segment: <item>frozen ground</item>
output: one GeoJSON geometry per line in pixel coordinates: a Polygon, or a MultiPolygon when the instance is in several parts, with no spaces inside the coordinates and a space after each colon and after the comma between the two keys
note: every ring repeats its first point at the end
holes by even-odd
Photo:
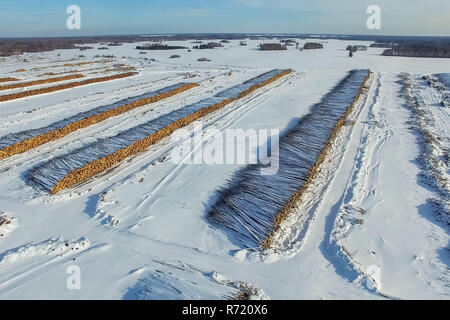
{"type": "MultiPolygon", "coordinates": [[[[1,77],[16,77],[28,82],[43,73],[76,70],[88,77],[103,76],[95,68],[111,68],[118,63],[136,67],[139,75],[126,79],[116,80],[0,103],[0,135],[41,127],[86,110],[184,81],[197,81],[200,86],[166,100],[133,110],[22,154],[0,161],[0,298],[87,299],[219,299],[233,297],[244,290],[253,298],[288,299],[361,299],[409,298],[450,299],[450,250],[448,216],[448,157],[450,120],[448,105],[440,103],[450,96],[445,87],[429,84],[422,76],[450,72],[448,60],[380,56],[382,49],[372,48],[349,59],[345,47],[359,42],[331,40],[325,42],[323,50],[298,51],[291,47],[286,51],[259,52],[256,48],[260,41],[248,41],[248,46],[239,46],[239,40],[213,50],[150,51],[142,56],[134,47],[139,44],[128,44],[105,51],[84,51],[85,58],[76,61],[97,61],[93,54],[114,54],[117,58],[112,62],[71,67],[61,66],[81,53],[75,49],[4,58],[0,65],[1,77]],[[204,217],[218,190],[242,165],[198,165],[176,164],[171,160],[172,140],[166,139],[108,172],[78,187],[51,196],[28,185],[26,173],[38,164],[102,138],[111,136],[185,105],[211,96],[273,68],[292,68],[295,72],[207,117],[203,125],[218,129],[287,129],[352,69],[369,68],[373,73],[371,86],[357,111],[351,114],[352,124],[344,127],[334,145],[332,154],[306,200],[286,224],[285,234],[279,238],[277,249],[262,254],[240,248],[221,231],[211,227],[204,217]],[[67,288],[68,267],[76,265],[81,272],[81,290],[67,288]],[[421,100],[419,118],[409,104],[408,94],[421,100]],[[428,146],[423,138],[424,130],[432,133],[436,144],[428,146]],[[410,79],[411,91],[405,92],[405,76],[410,79]],[[433,150],[434,157],[425,157],[423,150],[433,150]],[[197,62],[200,57],[210,58],[211,62],[197,62]],[[180,59],[168,59],[173,54],[180,54],[180,59]]],[[[1,95],[28,89],[0,90],[1,95]]],[[[186,46],[193,46],[188,42],[176,42],[186,46]]]]}

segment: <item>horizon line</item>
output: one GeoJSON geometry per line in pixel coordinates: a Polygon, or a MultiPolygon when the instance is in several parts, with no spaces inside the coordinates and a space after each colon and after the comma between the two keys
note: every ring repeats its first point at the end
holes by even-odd
{"type": "Polygon", "coordinates": [[[375,38],[384,37],[421,38],[450,38],[450,35],[442,36],[444,35],[413,35],[379,34],[360,34],[338,33],[295,33],[273,32],[189,32],[185,33],[169,32],[167,33],[141,33],[119,34],[103,34],[81,35],[58,35],[26,36],[0,36],[0,39],[40,39],[73,38],[111,37],[141,36],[153,37],[162,36],[170,37],[171,36],[204,35],[253,35],[251,36],[259,35],[263,36],[268,35],[277,36],[275,35],[284,36],[344,36],[371,37],[375,38]]]}

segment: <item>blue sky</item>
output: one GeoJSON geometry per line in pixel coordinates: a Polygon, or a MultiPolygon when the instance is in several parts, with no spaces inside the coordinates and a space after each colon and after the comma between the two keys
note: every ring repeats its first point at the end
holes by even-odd
{"type": "Polygon", "coordinates": [[[31,36],[62,36],[121,34],[186,33],[236,32],[311,33],[378,34],[407,35],[435,35],[450,36],[450,0],[271,0],[111,0],[107,1],[69,0],[0,0],[0,37],[31,36]],[[366,28],[366,8],[374,3],[381,8],[382,30],[370,30],[366,28]],[[81,30],[66,30],[67,7],[74,4],[81,8],[81,30]]]}

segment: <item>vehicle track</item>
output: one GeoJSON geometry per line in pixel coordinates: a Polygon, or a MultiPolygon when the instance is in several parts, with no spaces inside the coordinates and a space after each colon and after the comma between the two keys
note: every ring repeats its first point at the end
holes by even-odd
{"type": "MultiPolygon", "coordinates": [[[[152,146],[145,152],[131,157],[114,168],[96,176],[70,189],[62,190],[59,194],[63,197],[74,192],[81,194],[112,179],[117,175],[121,175],[124,172],[131,172],[106,189],[112,189],[130,179],[141,170],[146,170],[141,167],[147,167],[144,163],[151,163],[154,159],[147,156],[157,153],[159,157],[163,157],[167,159],[170,152],[176,143],[171,142],[169,137],[152,146]],[[137,170],[132,168],[137,167],[137,170]]],[[[290,75],[260,90],[241,100],[237,101],[218,111],[202,119],[205,129],[219,120],[220,128],[218,129],[222,130],[231,125],[247,112],[256,107],[261,103],[269,99],[273,96],[273,88],[278,95],[296,85],[296,81],[300,82],[303,78],[298,75],[290,75]],[[284,85],[291,80],[290,88],[284,85]]],[[[165,185],[169,183],[176,173],[181,171],[183,166],[179,163],[170,174],[158,182],[157,187],[145,198],[149,198],[157,191],[165,185]]],[[[190,124],[186,129],[193,128],[190,124]]],[[[193,149],[189,154],[195,152],[193,149]]],[[[200,147],[196,144],[195,148],[200,147]]]]}
{"type": "MultiPolygon", "coordinates": [[[[255,108],[262,103],[274,96],[279,95],[295,86],[300,80],[300,75],[292,75],[267,90],[247,99],[247,100],[230,107],[228,109],[203,119],[204,130],[212,125],[217,126],[222,131],[231,126],[235,123],[248,112],[255,108]],[[287,82],[290,82],[287,87],[286,84],[287,82]]],[[[159,182],[153,190],[144,197],[136,207],[137,210],[144,205],[148,199],[153,199],[155,202],[155,194],[166,185],[170,183],[175,177],[181,173],[185,168],[181,161],[172,171],[159,182]]],[[[202,147],[203,142],[195,145],[191,151],[185,155],[185,159],[190,158],[198,149],[202,147]]],[[[203,135],[203,141],[207,140],[213,136],[210,134],[208,135],[203,135]]],[[[172,148],[170,148],[163,154],[167,156],[172,148]]]]}

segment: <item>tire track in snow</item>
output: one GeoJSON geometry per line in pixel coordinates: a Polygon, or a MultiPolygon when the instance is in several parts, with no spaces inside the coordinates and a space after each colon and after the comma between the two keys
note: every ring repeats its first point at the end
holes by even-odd
{"type": "MultiPolygon", "coordinates": [[[[132,173],[127,175],[106,189],[110,190],[116,186],[123,186],[127,181],[140,172],[147,170],[148,164],[153,162],[147,158],[153,154],[162,152],[162,157],[168,160],[168,155],[172,149],[179,142],[171,143],[170,139],[165,139],[151,147],[146,152],[131,157],[116,167],[106,171],[102,174],[96,176],[95,179],[90,179],[69,190],[63,190],[58,194],[63,198],[75,194],[79,195],[112,179],[116,176],[123,175],[124,172],[132,171],[132,173]],[[131,168],[139,166],[138,170],[131,168]],[[147,164],[142,165],[143,161],[147,164]]],[[[292,75],[282,79],[282,83],[278,81],[264,88],[259,90],[245,99],[234,102],[223,109],[202,119],[206,128],[217,120],[231,114],[232,119],[236,120],[234,114],[237,113],[240,117],[248,111],[271,97],[271,95],[266,94],[267,90],[272,90],[272,88],[281,88],[281,90],[289,90],[286,88],[282,88],[282,84],[292,79],[292,75]],[[247,105],[250,102],[254,103],[247,105]]],[[[179,163],[174,170],[158,182],[153,194],[161,187],[170,181],[180,167],[184,167],[179,163]]],[[[56,199],[59,196],[52,196],[56,199]]],[[[194,153],[191,150],[189,154],[194,153]]],[[[198,144],[195,148],[199,148],[198,144]]],[[[147,197],[151,197],[150,193],[147,197]]]]}
{"type": "MultiPolygon", "coordinates": [[[[425,214],[415,204],[420,202],[424,192],[410,173],[414,173],[416,152],[422,153],[420,146],[408,148],[407,143],[421,144],[412,134],[409,126],[410,120],[409,107],[404,108],[405,100],[400,83],[395,80],[396,74],[383,74],[380,78],[380,88],[375,101],[370,111],[362,136],[351,178],[348,182],[340,202],[336,204],[337,213],[329,242],[338,252],[341,263],[355,271],[349,281],[357,283],[385,297],[397,299],[393,295],[404,297],[414,297],[418,293],[401,289],[402,284],[421,291],[426,287],[430,288],[426,294],[432,296],[445,294],[445,290],[437,284],[443,281],[434,282],[435,272],[446,263],[437,260],[435,252],[437,246],[442,245],[442,233],[420,216],[425,214]],[[397,237],[409,235],[409,241],[402,243],[397,237]],[[398,195],[390,193],[397,187],[398,195]],[[402,207],[409,207],[409,211],[401,211],[402,207]],[[392,170],[399,165],[402,170],[392,170]],[[422,262],[422,256],[426,257],[427,262],[422,262]],[[398,282],[397,286],[392,287],[394,282],[398,282]],[[385,230],[391,226],[392,230],[385,230]]],[[[445,271],[439,271],[440,276],[445,278],[445,271]]]]}
{"type": "MultiPolygon", "coordinates": [[[[222,131],[236,123],[240,118],[248,112],[275,95],[281,94],[295,85],[291,83],[288,88],[284,84],[293,78],[298,81],[295,76],[293,77],[288,77],[273,87],[269,88],[253,97],[248,98],[247,100],[232,106],[230,106],[229,111],[220,112],[209,117],[205,117],[203,120],[204,130],[213,125],[217,126],[222,131]]],[[[155,195],[166,185],[168,184],[186,168],[183,164],[184,160],[190,158],[203,147],[203,141],[206,141],[213,137],[211,133],[208,135],[204,133],[202,135],[202,142],[195,144],[191,151],[187,153],[182,161],[176,165],[174,169],[160,181],[152,191],[144,197],[134,209],[139,209],[146,204],[148,199],[152,198],[156,199],[155,195]]],[[[168,150],[167,155],[170,150],[168,150]]]]}
{"type": "MultiPolygon", "coordinates": [[[[302,80],[302,76],[296,75],[294,76],[289,76],[280,82],[253,96],[247,98],[243,101],[236,102],[235,104],[229,106],[222,111],[206,117],[203,120],[204,130],[213,125],[222,131],[231,126],[248,112],[255,108],[260,104],[266,101],[275,95],[280,95],[282,94],[296,85],[302,80]],[[289,82],[290,82],[288,86],[284,85],[289,82]]],[[[162,189],[185,170],[182,160],[171,172],[158,181],[155,188],[150,193],[145,195],[133,206],[133,210],[138,210],[144,206],[148,206],[156,200],[156,194],[163,192],[162,189]]],[[[194,145],[194,146],[190,152],[186,154],[184,160],[190,157],[202,147],[202,143],[194,145]]],[[[207,141],[213,136],[203,133],[203,141],[207,141]]],[[[173,143],[164,153],[165,158],[168,155],[174,145],[173,143]]]]}
{"type": "MultiPolygon", "coordinates": [[[[343,244],[341,240],[348,237],[353,227],[362,223],[360,217],[368,209],[363,207],[363,203],[366,199],[375,197],[379,183],[380,152],[393,133],[391,128],[387,126],[385,115],[378,110],[385,104],[385,95],[382,83],[383,75],[379,75],[377,81],[377,87],[373,102],[370,106],[368,116],[362,134],[352,171],[353,172],[341,199],[334,225],[328,240],[331,246],[335,248],[337,255],[343,264],[351,266],[355,273],[348,279],[353,282],[357,282],[361,283],[369,278],[376,287],[378,279],[374,279],[364,271],[362,266],[355,260],[352,254],[343,244]]],[[[379,293],[384,296],[380,291],[379,293]]]]}
{"type": "Polygon", "coordinates": [[[16,289],[37,280],[42,277],[49,274],[55,274],[56,270],[61,268],[60,263],[65,263],[72,262],[85,253],[99,249],[100,249],[106,246],[105,244],[98,244],[76,252],[72,254],[63,254],[50,257],[52,258],[43,259],[39,259],[27,264],[23,267],[17,268],[14,264],[14,271],[8,274],[8,276],[0,279],[0,291],[7,292],[13,289],[16,289]]]}

